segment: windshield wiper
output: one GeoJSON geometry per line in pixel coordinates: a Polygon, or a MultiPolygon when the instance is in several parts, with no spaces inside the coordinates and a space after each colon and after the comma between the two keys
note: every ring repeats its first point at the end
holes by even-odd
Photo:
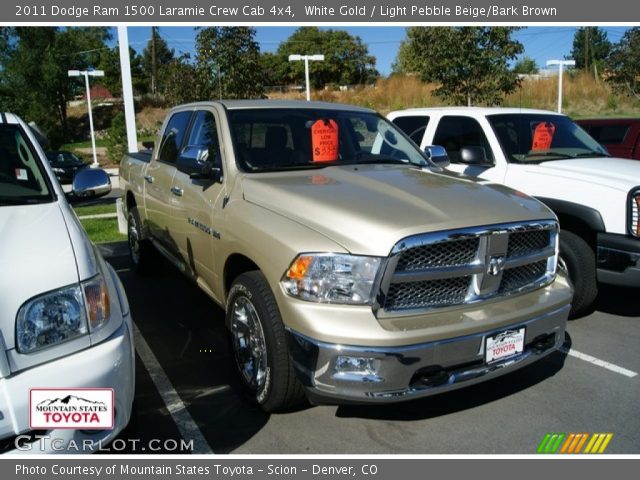
{"type": "Polygon", "coordinates": [[[315,162],[317,163],[312,163],[292,165],[291,164],[285,165],[271,165],[261,166],[253,169],[250,173],[258,173],[272,171],[284,171],[297,170],[314,169],[318,169],[326,167],[332,165],[336,165],[336,162],[315,162]]]}
{"type": "Polygon", "coordinates": [[[574,156],[562,153],[550,151],[545,151],[547,152],[535,152],[529,153],[524,155],[523,159],[527,159],[535,157],[554,157],[570,159],[568,158],[574,158],[574,156]]]}
{"type": "Polygon", "coordinates": [[[373,154],[365,152],[359,152],[355,156],[356,161],[352,162],[345,162],[348,164],[397,164],[419,166],[426,166],[423,164],[417,164],[407,159],[405,160],[385,155],[381,155],[373,154]]]}
{"type": "Polygon", "coordinates": [[[43,203],[50,201],[50,197],[22,197],[4,196],[0,196],[0,206],[8,206],[27,205],[43,203]]]}
{"type": "Polygon", "coordinates": [[[587,152],[579,153],[573,156],[573,158],[577,158],[584,157],[582,158],[593,157],[611,157],[611,155],[603,152],[591,151],[587,152]]]}

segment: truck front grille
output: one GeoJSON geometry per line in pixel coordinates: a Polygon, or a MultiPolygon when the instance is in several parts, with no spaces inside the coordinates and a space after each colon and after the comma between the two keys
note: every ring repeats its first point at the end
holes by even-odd
{"type": "Polygon", "coordinates": [[[531,290],[550,283],[555,276],[556,262],[557,224],[553,221],[540,221],[534,223],[501,225],[420,235],[404,239],[394,247],[381,283],[377,307],[378,315],[408,313],[436,308],[472,303],[531,290]]]}

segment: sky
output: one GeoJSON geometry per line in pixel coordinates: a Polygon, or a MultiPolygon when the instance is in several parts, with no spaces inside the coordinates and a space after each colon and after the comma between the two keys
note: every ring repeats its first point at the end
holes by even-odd
{"type": "MultiPolygon", "coordinates": [[[[514,37],[525,46],[525,55],[534,59],[539,68],[544,68],[548,59],[562,59],[570,53],[575,32],[578,27],[572,26],[547,26],[545,27],[527,27],[514,33],[514,37]]],[[[390,26],[386,27],[343,27],[337,26],[328,28],[346,30],[352,35],[357,36],[367,45],[370,54],[376,57],[376,67],[382,75],[388,75],[400,44],[405,37],[405,27],[390,26]]],[[[160,26],[159,33],[176,52],[195,53],[195,32],[194,27],[170,27],[160,26]]],[[[284,27],[257,27],[256,39],[260,46],[261,51],[274,52],[279,44],[287,39],[298,27],[294,26],[284,27]]],[[[128,27],[130,45],[141,54],[151,36],[151,27],[128,27]]],[[[609,39],[612,43],[618,42],[628,27],[599,27],[606,31],[609,39]]]]}

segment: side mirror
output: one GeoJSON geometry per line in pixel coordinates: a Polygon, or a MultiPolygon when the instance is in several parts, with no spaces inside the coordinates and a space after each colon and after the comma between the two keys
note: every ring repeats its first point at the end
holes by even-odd
{"type": "Polygon", "coordinates": [[[146,141],[141,144],[147,149],[151,150],[154,148],[155,142],[153,141],[146,141]]]}
{"type": "Polygon", "coordinates": [[[111,192],[112,187],[110,179],[107,173],[101,169],[84,168],[76,172],[72,182],[72,195],[77,198],[95,198],[103,196],[111,192]]]}
{"type": "Polygon", "coordinates": [[[211,161],[207,161],[208,155],[208,150],[195,147],[186,147],[183,151],[181,156],[177,159],[176,166],[177,170],[188,175],[191,179],[198,180],[212,180],[215,182],[220,182],[222,178],[221,168],[214,167],[211,161]]]}
{"type": "Polygon", "coordinates": [[[464,164],[478,166],[488,167],[493,166],[493,163],[487,158],[485,149],[483,147],[475,146],[469,146],[460,148],[460,157],[459,161],[464,164]]]}
{"type": "Polygon", "coordinates": [[[438,167],[445,168],[450,165],[450,160],[446,151],[443,146],[434,145],[424,146],[424,152],[429,160],[438,167]]]}

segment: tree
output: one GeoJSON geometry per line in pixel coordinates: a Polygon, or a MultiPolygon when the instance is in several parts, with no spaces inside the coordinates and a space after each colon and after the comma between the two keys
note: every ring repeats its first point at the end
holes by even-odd
{"type": "Polygon", "coordinates": [[[171,61],[165,68],[165,73],[164,88],[161,92],[169,105],[177,105],[207,98],[203,91],[201,94],[195,65],[193,64],[189,54],[184,54],[171,61]]]}
{"type": "Polygon", "coordinates": [[[518,76],[508,68],[509,61],[514,60],[523,50],[522,44],[510,37],[517,27],[410,27],[407,31],[407,56],[412,59],[418,72],[424,81],[433,82],[440,85],[434,90],[434,94],[452,103],[469,105],[481,103],[492,105],[501,103],[505,94],[513,92],[519,84],[518,76]]]}
{"type": "Polygon", "coordinates": [[[640,27],[633,27],[625,32],[619,43],[614,45],[609,57],[607,81],[617,90],[625,93],[630,96],[640,99],[640,27]]]}
{"type": "Polygon", "coordinates": [[[407,40],[403,40],[400,44],[396,58],[392,65],[392,73],[397,74],[406,75],[419,74],[421,69],[420,65],[421,65],[420,59],[416,55],[416,51],[411,48],[411,43],[407,40]]]}
{"type": "MultiPolygon", "coordinates": [[[[167,66],[174,60],[175,54],[175,50],[169,48],[168,43],[164,39],[155,33],[155,48],[156,62],[157,80],[156,91],[159,92],[163,90],[166,77],[167,66]]],[[[152,92],[151,84],[153,65],[152,48],[153,38],[148,41],[146,48],[142,51],[141,62],[142,78],[147,82],[146,91],[152,92]]]]}
{"type": "Polygon", "coordinates": [[[519,74],[537,74],[539,71],[538,67],[535,61],[531,57],[525,56],[517,61],[513,69],[514,73],[519,74]]]}
{"type": "Polygon", "coordinates": [[[321,30],[316,27],[300,27],[287,40],[280,45],[277,51],[285,73],[285,80],[292,82],[304,83],[304,62],[288,62],[288,56],[292,54],[324,54],[325,60],[321,62],[310,62],[310,80],[314,88],[319,88],[329,84],[362,84],[374,81],[378,74],[375,68],[375,57],[369,55],[367,47],[359,37],[351,35],[343,30],[321,30]]]}
{"type": "MultiPolygon", "coordinates": [[[[105,76],[92,79],[92,84],[102,84],[116,97],[121,96],[122,90],[122,82],[120,64],[119,47],[101,49],[99,62],[97,68],[105,72],[105,76]]],[[[148,92],[148,78],[145,78],[141,63],[141,56],[131,47],[129,47],[130,63],[133,90],[135,94],[143,94],[148,92]]]]}
{"type": "Polygon", "coordinates": [[[123,112],[119,112],[112,120],[111,124],[107,132],[106,140],[107,146],[107,155],[113,162],[118,163],[128,151],[126,124],[125,116],[123,112]]]}
{"type": "Polygon", "coordinates": [[[77,84],[68,78],[67,71],[71,69],[86,69],[98,65],[101,51],[105,48],[105,43],[110,37],[109,30],[105,27],[89,27],[60,29],[56,27],[16,27],[3,30],[0,39],[0,108],[16,112],[28,121],[35,121],[45,132],[54,146],[68,138],[67,109],[67,101],[72,98],[77,84]]]}
{"type": "Polygon", "coordinates": [[[196,37],[197,54],[196,59],[196,73],[198,81],[198,94],[199,99],[224,98],[252,98],[261,97],[264,92],[263,74],[261,70],[259,46],[254,38],[256,33],[255,28],[243,27],[211,27],[201,29],[196,37]]]}
{"type": "Polygon", "coordinates": [[[611,49],[611,43],[608,41],[606,32],[598,27],[582,27],[577,29],[574,35],[572,51],[568,58],[575,60],[577,69],[590,70],[593,65],[599,70],[597,71],[602,71],[602,69],[611,49]]]}

